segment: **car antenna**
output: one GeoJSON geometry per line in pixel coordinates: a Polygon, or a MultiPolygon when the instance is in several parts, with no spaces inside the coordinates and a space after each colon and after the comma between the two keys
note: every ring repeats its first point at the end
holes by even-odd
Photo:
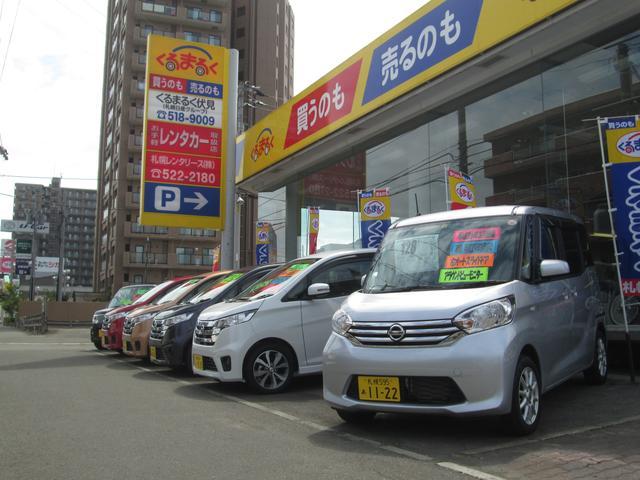
{"type": "Polygon", "coordinates": [[[421,215],[419,209],[418,202],[417,193],[414,193],[415,198],[416,208],[417,216],[419,216],[421,215]]]}

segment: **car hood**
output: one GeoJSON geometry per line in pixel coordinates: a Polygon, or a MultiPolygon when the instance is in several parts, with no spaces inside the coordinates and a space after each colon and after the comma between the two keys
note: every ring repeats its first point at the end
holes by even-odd
{"type": "Polygon", "coordinates": [[[201,320],[210,320],[251,310],[258,310],[264,301],[264,299],[249,301],[223,302],[215,304],[210,306],[201,312],[198,319],[201,320]]]}
{"type": "Polygon", "coordinates": [[[485,287],[444,290],[419,290],[407,292],[398,292],[367,294],[360,292],[355,292],[346,299],[341,308],[349,314],[353,321],[397,321],[443,319],[449,319],[470,308],[496,299],[504,297],[513,293],[513,282],[485,287]]]}
{"type": "Polygon", "coordinates": [[[104,315],[114,309],[110,308],[102,308],[104,309],[100,309],[94,312],[94,315],[104,315]]]}

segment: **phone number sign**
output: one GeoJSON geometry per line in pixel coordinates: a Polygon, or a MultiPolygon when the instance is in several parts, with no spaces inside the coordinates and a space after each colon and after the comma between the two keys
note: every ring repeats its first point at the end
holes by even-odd
{"type": "Polygon", "coordinates": [[[149,34],[147,48],[147,73],[145,85],[145,111],[140,223],[147,225],[223,229],[224,171],[226,125],[226,76],[229,53],[225,48],[149,34]]]}

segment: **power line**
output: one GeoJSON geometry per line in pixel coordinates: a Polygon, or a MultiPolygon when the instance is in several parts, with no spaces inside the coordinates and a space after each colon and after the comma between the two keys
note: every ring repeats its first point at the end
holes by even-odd
{"type": "Polygon", "coordinates": [[[0,71],[0,82],[2,81],[3,75],[5,68],[12,40],[14,30],[16,23],[21,0],[18,0],[15,13],[13,22],[9,38],[8,43],[3,62],[2,67],[0,71]]]}

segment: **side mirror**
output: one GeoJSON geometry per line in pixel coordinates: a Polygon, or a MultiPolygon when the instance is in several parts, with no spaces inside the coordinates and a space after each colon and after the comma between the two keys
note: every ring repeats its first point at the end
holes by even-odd
{"type": "Polygon", "coordinates": [[[543,278],[551,277],[556,276],[566,275],[570,273],[570,269],[569,265],[566,261],[562,260],[542,260],[540,264],[540,273],[543,278]]]}
{"type": "Polygon", "coordinates": [[[324,283],[314,283],[308,287],[307,292],[308,297],[314,297],[322,295],[329,294],[330,292],[330,288],[328,284],[324,283]]]}
{"type": "Polygon", "coordinates": [[[361,277],[361,287],[363,287],[367,277],[367,275],[366,274],[361,277]]]}

